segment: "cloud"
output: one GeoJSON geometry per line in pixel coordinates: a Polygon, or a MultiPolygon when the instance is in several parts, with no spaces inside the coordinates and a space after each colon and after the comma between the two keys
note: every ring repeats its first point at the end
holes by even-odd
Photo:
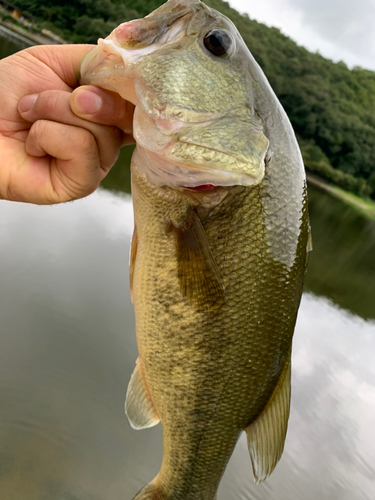
{"type": "Polygon", "coordinates": [[[347,58],[353,61],[356,57],[358,61],[369,61],[367,62],[375,68],[375,63],[373,59],[375,55],[375,50],[374,46],[375,39],[373,30],[375,15],[375,2],[372,0],[357,0],[354,2],[351,0],[316,0],[312,2],[309,0],[289,0],[290,6],[299,12],[304,26],[308,27],[322,39],[331,43],[335,47],[336,54],[343,53],[343,58],[347,58]]]}
{"type": "Polygon", "coordinates": [[[314,0],[265,0],[230,0],[231,5],[242,13],[247,12],[250,17],[271,26],[275,26],[281,29],[283,33],[295,40],[299,44],[304,46],[311,51],[319,51],[322,55],[335,61],[344,60],[351,68],[356,65],[375,70],[375,33],[373,27],[375,16],[375,0],[314,0]]]}

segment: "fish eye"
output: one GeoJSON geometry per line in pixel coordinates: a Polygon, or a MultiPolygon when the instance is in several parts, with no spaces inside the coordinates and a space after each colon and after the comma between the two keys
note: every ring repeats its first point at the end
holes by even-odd
{"type": "Polygon", "coordinates": [[[231,36],[227,31],[220,29],[214,29],[206,34],[203,39],[206,49],[211,53],[216,56],[222,56],[227,54],[233,43],[233,40],[231,36]]]}

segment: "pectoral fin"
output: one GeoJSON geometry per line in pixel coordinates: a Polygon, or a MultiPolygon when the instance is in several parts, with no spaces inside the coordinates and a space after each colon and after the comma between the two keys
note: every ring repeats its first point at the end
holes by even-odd
{"type": "Polygon", "coordinates": [[[179,228],[172,227],[176,240],[178,267],[178,275],[180,282],[182,293],[191,301],[195,302],[198,306],[209,309],[215,309],[224,303],[224,289],[220,273],[210,248],[208,240],[201,222],[195,210],[191,209],[183,227],[179,228]]]}
{"type": "Polygon", "coordinates": [[[266,407],[257,419],[246,428],[248,447],[252,464],[254,477],[254,481],[258,484],[267,478],[271,473],[282,455],[287,429],[290,407],[290,394],[291,364],[289,356],[274,392],[266,407]]]}
{"type": "Polygon", "coordinates": [[[155,408],[152,402],[145,382],[142,376],[141,363],[140,359],[138,357],[136,365],[130,380],[127,392],[125,404],[125,412],[133,429],[141,429],[155,426],[160,421],[155,408]]]}

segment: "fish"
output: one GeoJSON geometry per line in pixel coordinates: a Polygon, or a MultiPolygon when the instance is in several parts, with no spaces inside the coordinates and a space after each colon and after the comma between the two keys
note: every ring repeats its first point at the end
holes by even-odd
{"type": "Polygon", "coordinates": [[[136,334],[139,356],[127,390],[125,411],[133,429],[145,429],[161,422],[163,427],[163,456],[159,474],[135,496],[135,500],[215,500],[220,480],[240,436],[245,430],[254,480],[259,484],[270,475],[282,455],[290,412],[292,339],[301,297],[308,253],[311,248],[305,173],[301,154],[290,122],[265,76],[232,22],[226,17],[198,0],[170,0],[146,17],[121,24],[82,59],[79,83],[94,85],[116,92],[135,105],[134,134],[136,145],[131,164],[134,223],[130,260],[130,285],[135,314],[136,334]]]}

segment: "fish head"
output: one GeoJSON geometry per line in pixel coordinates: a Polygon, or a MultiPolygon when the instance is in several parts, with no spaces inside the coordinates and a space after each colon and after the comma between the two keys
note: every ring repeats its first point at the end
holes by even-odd
{"type": "Polygon", "coordinates": [[[197,0],[170,0],[146,17],[121,24],[107,38],[98,40],[98,45],[86,55],[82,62],[80,72],[80,83],[94,85],[117,92],[136,106],[134,118],[134,134],[142,160],[143,167],[149,181],[153,184],[185,187],[242,185],[249,186],[259,184],[264,176],[266,155],[269,143],[264,133],[262,120],[254,108],[253,83],[248,67],[249,52],[233,23],[226,17],[197,0]]]}

